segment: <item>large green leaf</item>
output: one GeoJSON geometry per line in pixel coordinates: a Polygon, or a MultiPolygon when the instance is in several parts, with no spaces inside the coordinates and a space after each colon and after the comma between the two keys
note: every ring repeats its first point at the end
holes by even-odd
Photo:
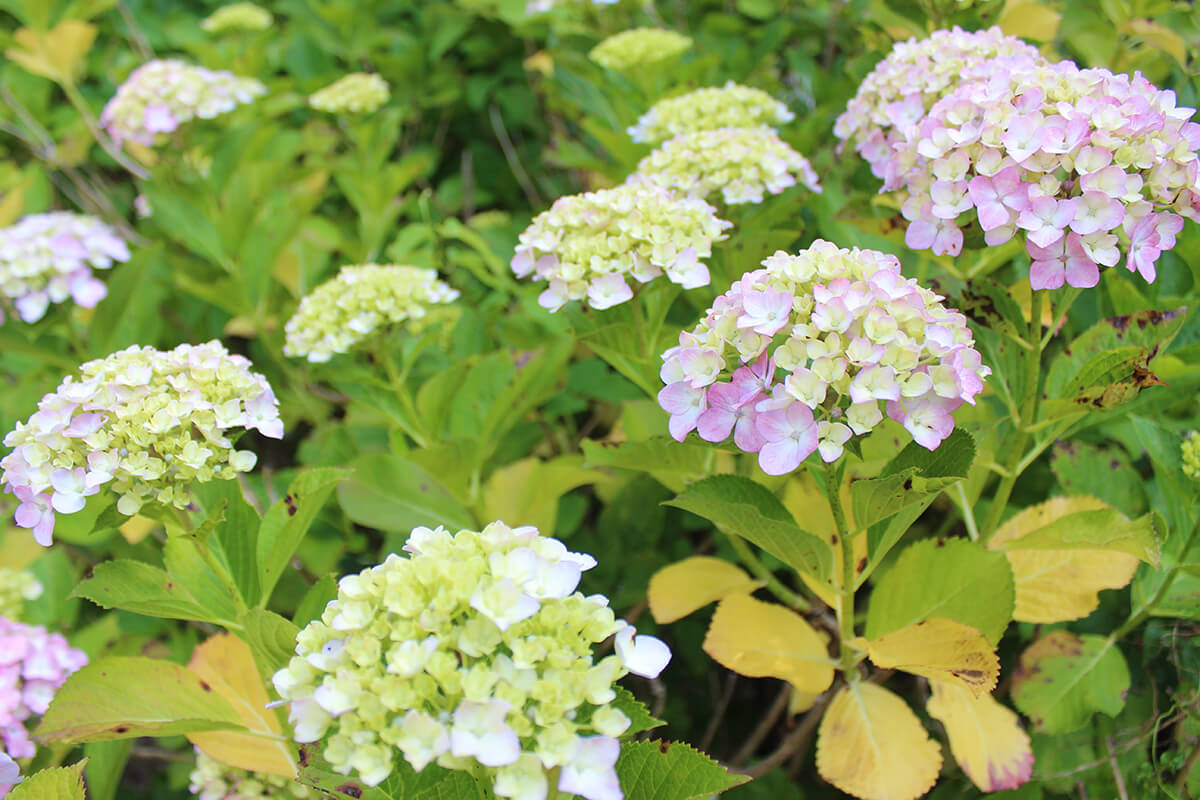
{"type": "Polygon", "coordinates": [[[475,521],[468,510],[446,489],[423,469],[412,462],[395,455],[372,453],[356,458],[350,465],[354,470],[353,476],[338,486],[337,495],[342,508],[353,521],[386,532],[406,533],[414,527],[444,525],[452,529],[474,528],[475,521]]]}
{"type": "Polygon", "coordinates": [[[346,470],[334,468],[315,468],[302,473],[292,482],[285,497],[272,505],[265,516],[258,531],[256,552],[262,605],[268,601],[276,584],[312,523],[335,487],[349,475],[346,470]]]}
{"type": "Polygon", "coordinates": [[[243,617],[241,621],[244,629],[243,635],[249,645],[261,673],[267,679],[277,671],[285,666],[294,653],[299,629],[295,623],[273,612],[260,608],[252,608],[243,617]]]}
{"type": "Polygon", "coordinates": [[[1045,550],[1106,549],[1127,553],[1154,566],[1159,564],[1162,556],[1160,540],[1166,533],[1165,521],[1155,511],[1130,521],[1116,509],[1103,508],[1074,512],[1061,517],[1014,540],[998,545],[995,549],[1045,550]]]}
{"type": "Polygon", "coordinates": [[[1147,500],[1141,477],[1132,465],[1129,457],[1122,448],[1115,446],[1100,446],[1081,441],[1056,442],[1051,459],[1051,466],[1064,492],[1069,495],[1091,495],[1111,505],[1129,517],[1135,517],[1147,510],[1147,500]]]}
{"type": "Polygon", "coordinates": [[[257,511],[244,498],[239,481],[212,481],[195,487],[196,498],[210,513],[219,508],[222,514],[207,540],[208,546],[234,579],[239,591],[246,603],[252,605],[258,602],[260,594],[257,554],[257,542],[261,519],[257,511]]]}
{"type": "Polygon", "coordinates": [[[648,473],[666,487],[677,492],[682,491],[688,484],[709,474],[718,451],[712,447],[685,443],[678,443],[665,437],[656,437],[644,440],[616,443],[584,439],[582,446],[585,457],[585,466],[592,467],[604,466],[635,470],[648,473]]]}
{"type": "Polygon", "coordinates": [[[319,745],[301,745],[299,781],[308,786],[316,787],[334,798],[353,798],[357,800],[483,800],[494,796],[468,773],[447,769],[430,763],[419,774],[397,753],[394,758],[392,773],[376,787],[367,787],[357,780],[335,773],[321,755],[319,745]]]}
{"type": "Polygon", "coordinates": [[[115,800],[134,741],[131,739],[88,742],[84,747],[84,753],[88,760],[85,772],[89,800],[115,800]]]}
{"type": "Polygon", "coordinates": [[[1017,708],[1032,720],[1035,731],[1051,734],[1063,734],[1083,727],[1098,710],[1113,718],[1122,711],[1130,684],[1130,675],[1124,658],[1112,639],[1094,635],[1079,635],[1058,629],[1036,641],[1022,654],[1019,667],[1012,680],[1012,699],[1017,708]]]}
{"type": "Polygon", "coordinates": [[[82,773],[89,760],[85,758],[72,766],[47,768],[27,777],[7,795],[9,800],[85,800],[85,787],[82,773]]]}
{"type": "Polygon", "coordinates": [[[119,559],[96,564],[90,577],[80,582],[71,596],[85,598],[104,608],[119,609],[154,617],[221,623],[221,618],[212,611],[200,605],[192,594],[163,570],[148,564],[128,559],[119,559]]]}
{"type": "Polygon", "coordinates": [[[678,742],[644,741],[623,743],[616,767],[621,786],[627,800],[690,800],[709,797],[747,782],[748,776],[730,773],[722,766],[707,756],[686,744],[678,742]]]}

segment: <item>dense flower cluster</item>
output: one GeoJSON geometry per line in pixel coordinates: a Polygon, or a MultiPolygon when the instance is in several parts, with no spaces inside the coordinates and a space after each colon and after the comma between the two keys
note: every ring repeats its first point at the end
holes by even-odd
{"type": "Polygon", "coordinates": [[[196,117],[208,119],[233,110],[239,103],[247,103],[268,90],[257,80],[237,76],[227,71],[213,71],[177,60],[151,60],[132,72],[103,110],[99,121],[116,143],[128,140],[147,146],[153,146],[160,134],[168,133],[196,117]]]}
{"type": "Polygon", "coordinates": [[[236,449],[230,436],[252,428],[273,439],[284,435],[275,397],[265,378],[251,371],[248,359],[230,354],[217,340],[198,346],[182,345],[168,352],[134,346],[81,366],[79,375],[66,377],[56,391],[41,398],[38,411],[4,438],[4,444],[14,450],[0,461],[0,481],[20,502],[14,517],[19,526],[31,529],[37,542],[49,546],[56,513],[69,514],[82,510],[88,497],[107,484],[120,497],[116,508],[123,514],[135,514],[147,500],[184,509],[191,501],[191,484],[217,479],[228,479],[254,468],[256,454],[236,449]]]}
{"type": "Polygon", "coordinates": [[[197,749],[196,754],[196,766],[189,776],[189,792],[203,800],[305,800],[318,797],[318,792],[290,779],[278,776],[255,773],[227,766],[209,757],[197,749]]]}
{"type": "Polygon", "coordinates": [[[715,209],[700,199],[677,197],[663,187],[635,179],[615,188],[559,198],[548,210],[538,215],[520,236],[511,265],[515,275],[549,281],[549,286],[539,297],[538,304],[554,312],[571,300],[585,300],[590,307],[604,310],[634,297],[626,275],[643,284],[665,273],[669,280],[689,289],[709,284],[709,271],[700,259],[710,257],[712,243],[725,238],[724,230],[733,224],[715,217],[715,209]]]}
{"type": "Polygon", "coordinates": [[[1193,430],[1185,438],[1181,446],[1181,459],[1183,472],[1192,480],[1200,480],[1200,434],[1193,430]]]}
{"type": "Polygon", "coordinates": [[[774,130],[765,126],[756,128],[723,128],[679,135],[666,142],[639,163],[636,174],[670,189],[701,198],[719,191],[727,204],[757,203],[762,201],[765,191],[775,195],[796,184],[798,178],[810,191],[821,192],[817,176],[807,159],[781,140],[774,130]]]}
{"type": "Polygon", "coordinates": [[[425,321],[433,306],[453,302],[460,293],[438,279],[436,270],[407,266],[367,264],[343,267],[337,277],[322,284],[303,298],[296,312],[286,323],[284,353],[290,356],[301,356],[312,362],[326,362],[335,354],[345,352],[380,328],[401,323],[414,327],[425,321]]]}
{"type": "Polygon", "coordinates": [[[384,104],[389,98],[389,86],[378,74],[357,72],[348,74],[308,97],[311,108],[332,113],[368,113],[374,111],[384,104]]]}
{"type": "MultiPolygon", "coordinates": [[[[37,750],[25,726],[30,717],[45,713],[56,691],[70,675],[87,664],[87,656],[81,651],[70,647],[62,635],[48,632],[42,626],[29,626],[0,617],[0,749],[14,759],[32,758],[37,750]]],[[[5,785],[0,777],[0,789],[5,785]]]]}
{"type": "Polygon", "coordinates": [[[1022,232],[1031,261],[1030,282],[1034,289],[1095,286],[1101,269],[1121,263],[1150,282],[1156,278],[1156,260],[1174,245],[1185,218],[1200,219],[1200,125],[1189,121],[1195,109],[1177,107],[1174,92],[1159,90],[1141,76],[1118,75],[1103,69],[1081,69],[1069,61],[1050,63],[1019,58],[983,71],[986,77],[963,83],[932,105],[880,159],[885,191],[899,190],[903,216],[909,220],[905,244],[916,249],[930,248],[936,254],[958,255],[964,243],[960,217],[969,211],[991,246],[1002,244],[1022,232]]]}
{"type": "Polygon", "coordinates": [[[652,28],[634,28],[608,37],[590,50],[589,57],[602,66],[619,71],[627,71],[658,64],[678,56],[692,47],[692,40],[688,37],[671,30],[652,28]]]}
{"type": "Polygon", "coordinates": [[[533,800],[546,797],[548,772],[559,769],[558,791],[594,800],[619,800],[622,795],[614,769],[620,737],[632,721],[615,706],[614,682],[629,672],[654,678],[666,666],[671,654],[661,640],[636,634],[633,627],[615,617],[605,597],[575,592],[582,573],[597,562],[528,527],[511,528],[496,521],[479,532],[415,528],[403,548],[411,557],[391,554],[383,564],[341,579],[337,599],[299,634],[295,658],[273,677],[276,690],[290,702],[290,717],[298,742],[324,741],[324,757],[342,774],[357,772],[364,784],[377,785],[392,772],[395,750],[418,772],[430,763],[492,776],[497,796],[533,800]],[[615,634],[615,653],[595,662],[592,647],[615,634]]]}
{"type": "Polygon", "coordinates": [[[991,369],[982,365],[964,316],[941,305],[941,297],[902,277],[898,258],[875,250],[842,249],[820,239],[796,256],[779,251],[761,263],[766,268],[747,273],[716,301],[696,328],[680,335],[680,344],[663,354],[662,380],[668,385],[658,395],[660,405],[670,414],[670,434],[681,442],[694,428],[705,441],[720,442],[733,434],[736,446],[758,456],[763,472],[782,475],[796,469],[815,449],[827,463],[838,459],[851,435],[865,435],[884,419],[879,404],[885,401],[887,416],[901,423],[919,445],[934,450],[954,429],[953,411],[964,402],[973,403],[991,369]]]}
{"type": "Polygon", "coordinates": [[[219,8],[201,22],[201,28],[209,33],[215,34],[230,31],[256,31],[268,29],[273,22],[273,18],[269,11],[249,2],[239,2],[219,8]]]}
{"type": "Polygon", "coordinates": [[[34,600],[41,596],[44,587],[31,572],[11,569],[6,567],[0,567],[0,618],[15,620],[20,619],[25,601],[34,600]]]}
{"type": "MultiPolygon", "coordinates": [[[[93,274],[93,269],[109,269],[114,262],[125,262],[131,257],[127,246],[112,227],[93,217],[67,212],[52,212],[25,216],[14,225],[0,230],[0,292],[6,302],[10,302],[22,320],[32,323],[43,317],[50,303],[60,303],[70,296],[79,307],[92,308],[107,294],[107,288],[93,274]]],[[[0,323],[5,318],[0,308],[0,323]]]]}
{"type": "Polygon", "coordinates": [[[755,128],[765,125],[769,127],[791,121],[795,116],[786,106],[761,90],[739,85],[731,81],[723,87],[702,88],[682,95],[658,101],[627,131],[635,142],[658,144],[681,134],[721,128],[755,128]]]}

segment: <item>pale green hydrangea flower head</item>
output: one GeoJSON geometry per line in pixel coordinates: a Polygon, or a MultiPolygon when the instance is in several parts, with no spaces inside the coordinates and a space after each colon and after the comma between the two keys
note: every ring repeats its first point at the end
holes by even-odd
{"type": "Polygon", "coordinates": [[[634,141],[657,144],[682,134],[722,128],[756,128],[764,125],[773,126],[791,121],[795,116],[785,105],[762,90],[740,85],[730,81],[723,87],[702,88],[682,95],[657,101],[628,131],[634,141]]]}
{"type": "Polygon", "coordinates": [[[346,75],[311,95],[309,99],[310,106],[315,109],[332,113],[370,113],[382,106],[389,98],[389,86],[379,75],[359,72],[346,75]]]}
{"type": "Polygon", "coordinates": [[[0,617],[6,618],[10,620],[19,620],[21,616],[25,602],[34,600],[41,596],[44,587],[31,572],[15,570],[5,567],[0,567],[0,617]]]}
{"type": "Polygon", "coordinates": [[[319,795],[318,791],[305,786],[294,780],[278,776],[255,773],[225,765],[209,757],[201,751],[196,750],[196,766],[189,776],[189,792],[203,800],[303,800],[316,799],[319,795]]]}
{"type": "Polygon", "coordinates": [[[668,188],[703,199],[719,191],[727,205],[762,202],[764,192],[777,194],[797,183],[797,177],[810,191],[821,193],[821,188],[816,175],[807,159],[788,145],[770,128],[724,128],[679,135],[666,142],[639,163],[636,174],[668,188]]]}
{"type": "Polygon", "coordinates": [[[296,741],[323,742],[323,756],[339,774],[355,774],[370,787],[388,778],[399,755],[419,772],[431,763],[492,778],[496,796],[528,800],[546,797],[549,777],[557,770],[559,791],[593,800],[619,800],[622,796],[614,767],[620,748],[617,738],[629,728],[632,720],[615,705],[614,682],[629,672],[655,678],[671,658],[666,645],[616,618],[603,595],[584,596],[576,590],[582,572],[596,565],[592,556],[571,552],[558,540],[540,535],[536,529],[493,522],[480,531],[415,528],[403,548],[409,557],[392,554],[382,564],[340,579],[337,599],[298,635],[295,657],[272,678],[276,689],[288,703],[296,741]],[[615,652],[600,659],[593,653],[594,647],[615,634],[615,652]]]}
{"type": "Polygon", "coordinates": [[[590,50],[589,57],[601,66],[618,71],[627,71],[646,66],[659,64],[676,57],[690,49],[692,45],[691,38],[670,30],[654,28],[634,28],[608,37],[590,50]]]}
{"type": "Polygon", "coordinates": [[[1183,442],[1181,448],[1182,468],[1186,476],[1194,480],[1200,480],[1200,435],[1195,431],[1191,431],[1183,442]]]}
{"type": "Polygon", "coordinates": [[[270,27],[273,21],[273,17],[266,9],[249,2],[240,2],[222,7],[201,22],[201,28],[211,34],[216,34],[231,31],[257,31],[264,30],[270,27]]]}
{"type": "Polygon", "coordinates": [[[315,363],[329,361],[334,354],[345,353],[379,329],[401,323],[414,332],[438,316],[445,316],[448,310],[436,308],[458,299],[459,292],[438,279],[435,270],[409,266],[367,264],[343,267],[335,278],[322,284],[302,299],[296,312],[286,324],[284,354],[294,357],[304,357],[315,363]]]}

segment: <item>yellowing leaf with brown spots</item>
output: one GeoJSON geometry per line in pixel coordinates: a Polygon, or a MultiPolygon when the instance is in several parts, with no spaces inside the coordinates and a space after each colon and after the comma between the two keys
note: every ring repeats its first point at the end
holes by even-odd
{"type": "Polygon", "coordinates": [[[944,725],[953,755],[962,769],[978,788],[985,792],[1015,789],[1028,781],[1032,774],[1034,761],[1029,738],[1021,727],[1016,713],[1001,704],[990,694],[977,696],[957,685],[936,680],[929,682],[933,693],[926,706],[928,713],[944,725]]]}
{"type": "Polygon", "coordinates": [[[649,608],[656,622],[663,624],[678,620],[699,609],[732,593],[749,593],[762,585],[736,566],[719,558],[696,556],[672,564],[658,571],[651,579],[648,591],[649,608]]]}
{"type": "Polygon", "coordinates": [[[297,775],[297,767],[289,738],[284,734],[274,711],[266,708],[269,699],[249,646],[239,638],[229,633],[222,633],[212,637],[195,648],[188,668],[212,688],[214,692],[227,700],[250,733],[215,731],[187,734],[188,739],[208,756],[226,765],[257,772],[293,778],[297,775]]]}
{"type": "Polygon", "coordinates": [[[979,630],[969,625],[947,618],[935,617],[903,628],[870,641],[867,646],[869,656],[876,665],[885,669],[897,669],[939,681],[949,681],[968,689],[977,696],[988,693],[995,687],[999,673],[999,662],[993,647],[979,630]]]}
{"type": "Polygon", "coordinates": [[[900,697],[875,684],[857,681],[839,692],[826,711],[818,732],[816,763],[821,777],[842,791],[864,800],[914,800],[927,792],[937,780],[942,761],[940,746],[932,740],[914,713],[900,697]]]}
{"type": "Polygon", "coordinates": [[[831,686],[835,665],[828,652],[826,642],[802,616],[783,606],[757,600],[747,594],[734,594],[723,599],[716,610],[702,648],[715,660],[734,672],[751,677],[774,677],[790,682],[798,691],[817,694],[831,686]]]}

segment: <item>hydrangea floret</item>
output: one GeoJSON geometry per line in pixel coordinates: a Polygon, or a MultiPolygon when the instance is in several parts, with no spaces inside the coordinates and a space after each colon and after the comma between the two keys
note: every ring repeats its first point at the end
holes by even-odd
{"type": "Polygon", "coordinates": [[[1187,435],[1181,445],[1181,457],[1182,469],[1186,476],[1194,480],[1200,481],[1200,433],[1191,430],[1187,435]]]}
{"type": "Polygon", "coordinates": [[[318,792],[294,780],[279,776],[256,773],[224,765],[197,749],[196,754],[196,765],[189,777],[189,792],[203,800],[307,800],[318,797],[318,792]]]}
{"type": "Polygon", "coordinates": [[[336,277],[322,284],[302,299],[296,312],[286,323],[284,353],[289,356],[306,358],[311,362],[326,362],[335,354],[345,353],[379,329],[393,324],[402,324],[414,331],[431,320],[431,313],[440,305],[452,303],[460,293],[439,279],[435,270],[409,266],[367,264],[343,267],[336,277]]]}
{"type": "Polygon", "coordinates": [[[135,346],[81,365],[79,374],[66,377],[55,391],[42,398],[35,413],[6,436],[3,443],[14,450],[0,461],[0,483],[20,501],[15,513],[16,524],[31,529],[39,544],[50,545],[56,514],[71,514],[83,509],[87,498],[107,486],[119,496],[117,511],[132,516],[149,500],[183,510],[192,501],[191,485],[215,479],[230,479],[253,468],[257,459],[252,451],[235,449],[234,437],[251,428],[270,438],[282,438],[283,430],[274,393],[264,377],[251,371],[248,359],[230,353],[216,340],[198,346],[182,345],[168,352],[135,346]]]}
{"type": "Polygon", "coordinates": [[[0,748],[0,798],[5,797],[14,785],[15,785],[21,780],[20,773],[20,766],[0,748]]]}
{"type": "MultiPolygon", "coordinates": [[[[31,759],[37,751],[26,727],[31,718],[45,713],[55,693],[69,676],[88,663],[87,656],[81,651],[70,647],[63,635],[48,632],[44,627],[27,625],[0,617],[0,749],[13,759],[31,759]]],[[[0,776],[0,789],[4,788],[4,780],[0,776]]]]}
{"type": "MultiPolygon", "coordinates": [[[[51,303],[61,303],[69,297],[80,307],[93,308],[108,294],[105,285],[95,277],[93,270],[110,268],[114,263],[127,261],[131,256],[128,248],[115,229],[94,217],[68,212],[51,212],[25,216],[15,224],[0,230],[0,290],[5,304],[10,304],[24,322],[33,322],[42,318],[51,303]]],[[[0,323],[5,316],[0,306],[0,323]]]]}
{"type": "Polygon", "coordinates": [[[539,534],[536,528],[492,523],[480,531],[415,528],[403,548],[408,558],[392,553],[382,564],[340,579],[337,599],[298,635],[296,655],[272,680],[280,695],[290,702],[290,717],[297,742],[324,741],[323,757],[341,774],[356,773],[366,785],[377,785],[392,772],[397,752],[418,772],[431,763],[491,778],[496,796],[527,800],[547,797],[548,776],[558,770],[557,790],[592,800],[619,800],[622,796],[614,767],[620,748],[618,738],[632,722],[615,704],[614,682],[629,672],[655,678],[671,658],[666,645],[616,618],[605,597],[576,592],[581,573],[596,565],[592,556],[570,552],[560,541],[539,534]],[[597,660],[593,647],[614,635],[615,652],[597,660]]]}
{"type": "Polygon", "coordinates": [[[214,71],[174,59],[149,61],[133,71],[105,106],[99,121],[117,144],[129,140],[145,146],[153,146],[159,138],[196,117],[208,119],[233,110],[238,104],[247,103],[267,92],[266,86],[254,79],[237,76],[227,71],[214,71]]]}
{"type": "Polygon", "coordinates": [[[332,113],[370,113],[382,106],[389,99],[389,86],[378,74],[357,72],[348,74],[316,92],[309,97],[309,105],[315,109],[332,113]]]}
{"type": "Polygon", "coordinates": [[[756,128],[764,125],[771,127],[791,121],[795,116],[785,105],[760,89],[743,86],[730,81],[722,87],[703,88],[657,102],[627,131],[634,141],[657,144],[682,134],[722,128],[756,128]]]}
{"type": "Polygon", "coordinates": [[[777,194],[797,183],[797,178],[811,191],[821,193],[817,176],[807,159],[784,142],[773,129],[763,126],[756,128],[723,128],[679,135],[669,140],[640,162],[635,174],[665,187],[692,196],[704,198],[719,191],[726,204],[758,203],[762,201],[764,193],[777,194]]]}
{"type": "Polygon", "coordinates": [[[4,567],[0,567],[0,617],[15,620],[20,619],[25,602],[35,600],[42,595],[44,587],[31,572],[4,567]]]}
{"type": "Polygon", "coordinates": [[[678,345],[663,354],[659,403],[670,415],[669,431],[680,442],[694,429],[705,441],[722,442],[732,434],[737,448],[755,454],[763,471],[774,476],[794,471],[815,450],[826,463],[838,459],[851,436],[868,434],[887,416],[903,425],[917,443],[933,451],[954,429],[953,411],[964,402],[973,403],[991,369],[983,365],[964,316],[941,305],[942,297],[903,277],[897,257],[873,250],[843,249],[819,239],[796,256],[779,251],[761,263],[766,268],[747,273],[716,301],[695,329],[681,333],[678,345]]]}
{"type": "Polygon", "coordinates": [[[247,2],[240,2],[221,7],[201,22],[201,28],[211,34],[216,34],[231,31],[257,31],[264,30],[270,27],[273,21],[271,13],[265,9],[253,3],[247,2]]]}
{"type": "Polygon", "coordinates": [[[601,66],[617,71],[627,71],[658,64],[676,57],[690,49],[692,45],[691,38],[671,30],[655,28],[635,28],[618,33],[603,40],[590,51],[589,57],[601,66]]]}
{"type": "Polygon", "coordinates": [[[579,300],[596,309],[606,309],[633,298],[627,277],[642,285],[665,273],[667,279],[688,289],[708,285],[711,276],[702,260],[710,256],[712,243],[726,238],[724,231],[733,224],[717,217],[715,209],[699,198],[679,197],[657,184],[635,179],[615,188],[558,198],[550,209],[538,215],[520,236],[510,267],[519,278],[532,274],[535,280],[548,281],[550,286],[537,298],[540,305],[554,313],[569,301],[579,300]]]}

